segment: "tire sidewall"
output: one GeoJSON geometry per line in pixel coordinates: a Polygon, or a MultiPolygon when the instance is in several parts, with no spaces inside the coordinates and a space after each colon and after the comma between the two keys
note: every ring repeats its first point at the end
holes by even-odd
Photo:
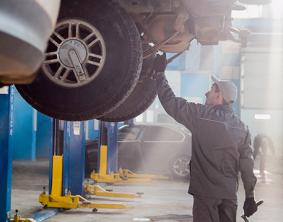
{"type": "Polygon", "coordinates": [[[78,19],[91,24],[101,33],[105,41],[106,53],[106,61],[99,75],[94,80],[87,84],[77,88],[65,88],[56,84],[41,72],[32,84],[19,90],[28,101],[33,103],[34,106],[45,113],[53,115],[52,110],[56,109],[57,114],[62,113],[66,116],[71,117],[67,119],[72,120],[72,116],[78,113],[82,113],[81,119],[87,119],[83,115],[93,118],[104,114],[104,112],[113,109],[124,101],[129,94],[133,89],[139,77],[142,61],[142,57],[141,40],[137,38],[139,34],[137,29],[132,21],[125,21],[128,17],[123,10],[117,7],[109,13],[109,11],[113,5],[109,1],[93,0],[83,0],[83,6],[78,10],[74,10],[78,1],[63,3],[59,20],[74,19],[78,19]],[[88,4],[94,7],[87,7],[88,4]],[[47,91],[49,93],[41,93],[47,91]],[[32,97],[27,95],[32,94],[32,97]],[[97,16],[90,16],[95,14],[97,16]]]}

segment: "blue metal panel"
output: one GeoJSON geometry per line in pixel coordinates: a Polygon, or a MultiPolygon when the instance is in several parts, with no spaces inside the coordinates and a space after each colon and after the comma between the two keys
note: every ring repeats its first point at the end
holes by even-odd
{"type": "MultiPolygon", "coordinates": [[[[168,64],[166,69],[169,70],[185,70],[186,68],[186,64],[185,60],[186,56],[185,53],[181,55],[174,60],[170,63],[168,64]]],[[[167,59],[175,55],[176,54],[171,53],[167,53],[167,59]]]]}
{"type": "Polygon", "coordinates": [[[49,194],[51,193],[52,183],[52,170],[53,170],[52,168],[53,162],[54,148],[55,144],[53,144],[53,125],[55,120],[52,118],[51,117],[52,133],[51,144],[51,148],[49,150],[49,181],[48,185],[49,189],[49,194]]]}
{"type": "Polygon", "coordinates": [[[64,183],[64,190],[70,191],[74,195],[83,195],[83,183],[85,176],[85,141],[84,122],[66,122],[64,128],[65,133],[64,134],[64,179],[63,177],[64,183]]]}
{"type": "Polygon", "coordinates": [[[64,122],[64,142],[63,147],[64,145],[63,152],[63,194],[67,194],[70,189],[69,183],[70,177],[70,147],[71,139],[70,139],[72,134],[71,129],[71,122],[64,122]]]}
{"type": "Polygon", "coordinates": [[[10,94],[0,94],[0,133],[1,131],[0,138],[0,222],[7,222],[7,213],[10,212],[11,206],[11,193],[12,185],[11,181],[12,173],[12,150],[10,144],[11,140],[11,136],[13,133],[13,121],[12,114],[14,110],[14,106],[13,102],[14,96],[14,87],[10,87],[10,94]]]}
{"type": "Polygon", "coordinates": [[[205,93],[208,91],[210,82],[209,77],[208,75],[202,74],[182,74],[181,79],[181,97],[199,97],[204,103],[205,99],[205,93]]]}
{"type": "Polygon", "coordinates": [[[117,138],[117,134],[118,130],[117,123],[106,123],[107,131],[108,135],[108,139],[107,143],[108,147],[108,157],[107,164],[108,172],[117,172],[118,170],[118,149],[117,138]]]}
{"type": "Polygon", "coordinates": [[[35,136],[35,129],[33,124],[34,118],[34,113],[33,109],[30,105],[26,103],[17,91],[15,91],[14,105],[15,109],[14,116],[14,133],[12,138],[13,142],[13,159],[35,160],[36,155],[35,136]]]}
{"type": "Polygon", "coordinates": [[[233,105],[233,109],[234,113],[238,115],[240,117],[241,110],[240,105],[241,104],[240,97],[240,80],[232,80],[235,84],[237,86],[238,92],[238,96],[237,100],[233,105]]]}
{"type": "Polygon", "coordinates": [[[37,120],[38,124],[37,125],[39,126],[37,130],[36,139],[36,156],[39,157],[48,157],[50,150],[52,147],[52,118],[49,117],[39,112],[38,111],[37,120]]]}
{"type": "Polygon", "coordinates": [[[97,140],[99,137],[99,121],[97,120],[90,120],[86,123],[88,124],[88,139],[91,140],[97,140]]]}

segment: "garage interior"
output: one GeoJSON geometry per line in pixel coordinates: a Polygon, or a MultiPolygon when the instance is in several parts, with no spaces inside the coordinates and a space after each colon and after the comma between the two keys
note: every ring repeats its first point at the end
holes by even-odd
{"type": "MultiPolygon", "coordinates": [[[[149,79],[145,87],[141,80],[147,76],[150,61],[143,59],[145,65],[141,69],[141,75],[134,78],[140,81],[129,97],[123,99],[122,105],[130,105],[125,108],[116,100],[102,96],[104,89],[106,94],[110,87],[116,84],[116,80],[107,87],[99,89],[94,98],[95,102],[105,101],[105,105],[94,109],[95,115],[90,114],[90,109],[76,117],[71,111],[58,109],[54,112],[43,107],[37,100],[32,104],[28,94],[31,87],[24,85],[1,84],[0,97],[0,222],[17,221],[21,222],[40,221],[54,222],[79,220],[83,222],[94,221],[130,221],[193,222],[193,198],[188,192],[190,180],[190,161],[192,149],[192,133],[184,126],[178,123],[165,112],[157,96],[156,82],[149,79]],[[108,110],[106,115],[102,115],[104,108],[108,110]],[[142,91],[148,91],[147,95],[143,96],[142,91]],[[139,96],[146,98],[141,103],[139,96]],[[81,121],[74,121],[79,116],[81,121]]],[[[245,42],[220,40],[215,44],[202,44],[196,39],[190,41],[188,49],[181,53],[165,52],[170,61],[166,69],[165,75],[176,96],[183,97],[189,102],[205,104],[205,95],[212,85],[212,76],[232,81],[237,87],[238,99],[233,105],[233,110],[248,127],[252,137],[252,144],[254,148],[256,135],[265,135],[270,141],[264,173],[260,172],[261,153],[255,157],[254,172],[257,178],[255,193],[256,201],[264,200],[256,213],[246,220],[242,218],[245,193],[242,182],[239,183],[237,221],[266,222],[281,222],[283,217],[283,102],[282,98],[283,90],[283,6],[280,0],[275,0],[253,4],[248,1],[242,3],[243,9],[232,11],[233,26],[246,31],[245,42]]],[[[83,54],[82,46],[67,42],[65,48],[74,47],[73,51],[83,54]]],[[[68,81],[58,83],[61,87],[66,86],[71,88],[72,77],[68,81]]],[[[49,64],[45,62],[42,69],[53,73],[53,67],[46,68],[49,64]]],[[[75,67],[81,63],[69,55],[75,67]]],[[[65,23],[59,23],[59,27],[67,27],[65,23]]],[[[131,89],[130,85],[125,84],[120,86],[131,89]]],[[[66,108],[74,105],[66,101],[66,108]]],[[[138,55],[132,62],[138,63],[138,55]]],[[[118,73],[125,71],[119,66],[118,73]]],[[[134,79],[124,79],[130,83],[134,79]]],[[[93,28],[85,25],[86,30],[93,28]]],[[[75,85],[85,84],[78,81],[75,85]]],[[[85,100],[90,98],[79,95],[85,100]]],[[[67,57],[61,61],[69,61],[67,57]]],[[[57,96],[50,93],[51,98],[57,96]]],[[[75,96],[76,101],[81,99],[75,96]]]]}

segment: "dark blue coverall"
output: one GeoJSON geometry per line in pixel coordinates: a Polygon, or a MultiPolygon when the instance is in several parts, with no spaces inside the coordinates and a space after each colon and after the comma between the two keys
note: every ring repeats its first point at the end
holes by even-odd
{"type": "Polygon", "coordinates": [[[244,187],[246,198],[254,197],[254,190],[256,182],[256,178],[253,172],[254,163],[250,135],[248,129],[238,117],[234,114],[230,105],[218,105],[214,106],[191,103],[182,98],[175,96],[165,77],[159,79],[158,95],[159,99],[166,112],[178,122],[187,127],[192,133],[192,151],[189,193],[194,196],[193,216],[194,222],[236,222],[237,201],[238,177],[240,172],[244,187]]]}

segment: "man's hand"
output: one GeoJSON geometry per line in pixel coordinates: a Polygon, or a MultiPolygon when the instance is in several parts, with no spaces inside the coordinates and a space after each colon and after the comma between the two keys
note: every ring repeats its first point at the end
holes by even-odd
{"type": "Polygon", "coordinates": [[[162,55],[157,55],[154,62],[154,66],[153,68],[155,72],[154,78],[157,79],[161,78],[164,74],[167,64],[166,54],[165,53],[162,55]]]}
{"type": "Polygon", "coordinates": [[[243,210],[244,208],[244,215],[248,217],[249,217],[254,214],[257,210],[258,207],[256,202],[255,201],[253,197],[249,198],[246,198],[245,202],[244,203],[243,210]]]}

